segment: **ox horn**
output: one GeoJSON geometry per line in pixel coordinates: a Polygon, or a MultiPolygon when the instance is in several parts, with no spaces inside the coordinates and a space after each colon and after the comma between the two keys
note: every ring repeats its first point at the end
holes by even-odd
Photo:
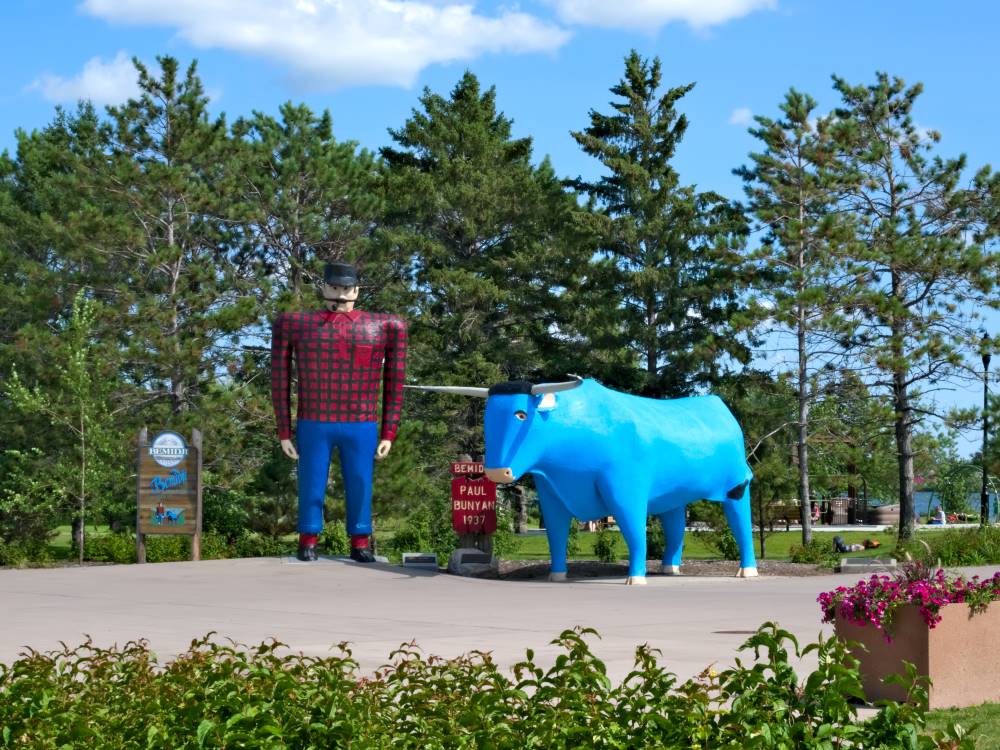
{"type": "Polygon", "coordinates": [[[446,386],[432,386],[406,385],[405,388],[419,390],[454,394],[486,399],[488,397],[489,389],[484,387],[446,386]]]}
{"type": "Polygon", "coordinates": [[[575,380],[559,383],[547,383],[534,385],[531,390],[532,395],[540,395],[548,393],[555,393],[570,390],[581,385],[584,379],[579,376],[574,375],[575,380]]]}

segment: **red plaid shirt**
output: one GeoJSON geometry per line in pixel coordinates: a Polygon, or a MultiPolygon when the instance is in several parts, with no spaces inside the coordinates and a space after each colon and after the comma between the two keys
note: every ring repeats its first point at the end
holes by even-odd
{"type": "Polygon", "coordinates": [[[402,407],[407,331],[404,321],[397,316],[354,310],[348,313],[324,311],[282,313],[276,318],[272,327],[271,369],[273,405],[276,417],[279,439],[291,438],[290,393],[293,352],[298,383],[297,418],[329,422],[377,422],[378,392],[384,375],[381,439],[395,440],[402,407]]]}

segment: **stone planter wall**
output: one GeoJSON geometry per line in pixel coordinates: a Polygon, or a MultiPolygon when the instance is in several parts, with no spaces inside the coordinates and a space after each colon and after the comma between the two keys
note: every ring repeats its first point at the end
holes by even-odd
{"type": "Polygon", "coordinates": [[[967,604],[950,604],[941,609],[942,620],[932,629],[928,628],[915,605],[902,606],[896,613],[893,640],[887,643],[882,632],[871,626],[861,626],[847,621],[838,614],[835,623],[836,635],[843,640],[857,641],[866,647],[868,651],[856,650],[852,652],[861,663],[861,670],[866,697],[871,701],[883,699],[902,700],[906,696],[899,686],[882,682],[883,678],[891,674],[904,674],[903,661],[909,661],[915,665],[919,674],[929,676],[932,681],[928,696],[931,709],[977,705],[987,701],[1000,702],[1000,602],[995,602],[984,612],[971,616],[967,604]]]}

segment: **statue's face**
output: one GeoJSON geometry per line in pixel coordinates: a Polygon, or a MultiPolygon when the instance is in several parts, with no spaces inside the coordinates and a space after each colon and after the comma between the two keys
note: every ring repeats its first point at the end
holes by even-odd
{"type": "Polygon", "coordinates": [[[353,302],[357,300],[360,288],[356,286],[352,287],[336,285],[323,284],[323,296],[326,301],[337,303],[353,302]]]}

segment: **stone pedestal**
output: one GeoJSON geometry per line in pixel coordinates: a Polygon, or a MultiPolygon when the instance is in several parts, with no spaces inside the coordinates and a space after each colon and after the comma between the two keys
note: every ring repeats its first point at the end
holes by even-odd
{"type": "Polygon", "coordinates": [[[498,569],[498,562],[490,555],[476,548],[461,548],[454,551],[449,558],[448,569],[449,573],[464,576],[474,576],[498,569]]]}

